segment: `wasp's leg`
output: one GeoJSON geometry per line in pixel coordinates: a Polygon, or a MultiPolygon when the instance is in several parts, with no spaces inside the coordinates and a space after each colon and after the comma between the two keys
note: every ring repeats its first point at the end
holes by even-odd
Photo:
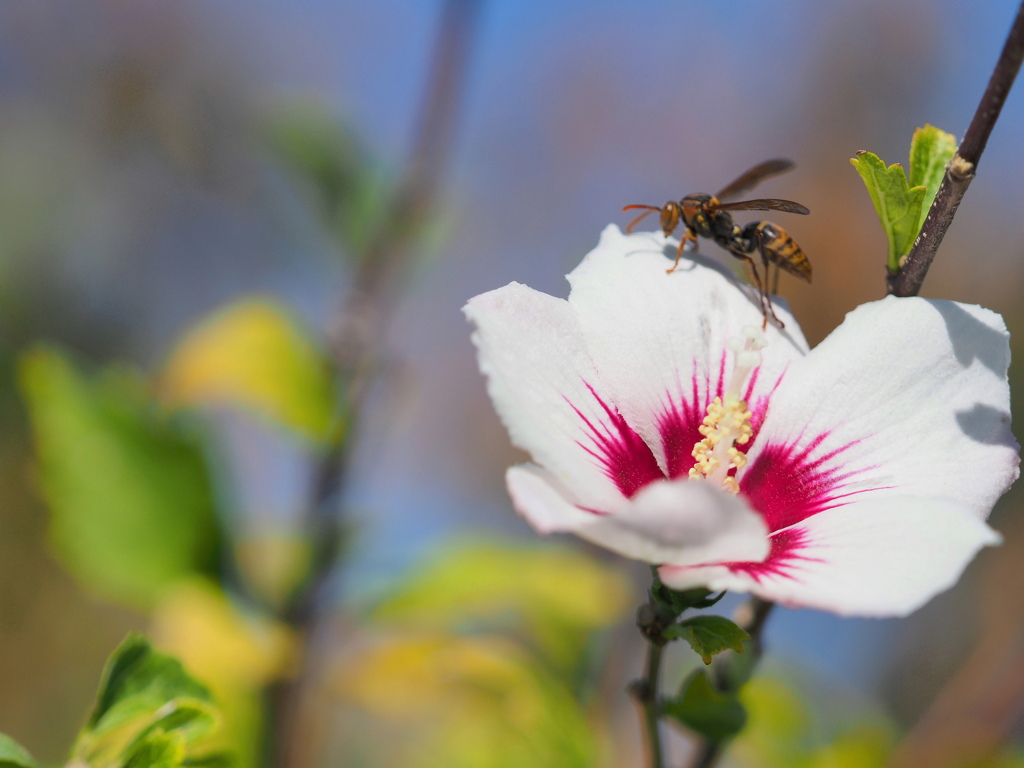
{"type": "MultiPolygon", "coordinates": [[[[769,315],[780,329],[784,328],[783,322],[779,319],[775,313],[771,301],[771,293],[764,291],[764,299],[767,305],[767,311],[763,327],[765,329],[769,315]]],[[[764,247],[763,241],[759,240],[758,249],[761,255],[762,261],[765,271],[765,280],[767,281],[772,263],[769,259],[764,247]]],[[[777,294],[777,286],[779,278],[780,269],[780,265],[776,263],[773,292],[777,294]]],[[[764,311],[764,306],[761,310],[764,311]]]]}
{"type": "Polygon", "coordinates": [[[697,236],[688,230],[682,235],[677,251],[677,255],[673,266],[666,271],[667,274],[670,274],[676,270],[681,260],[685,246],[688,241],[692,241],[696,246],[697,242],[697,236]]]}
{"type": "Polygon", "coordinates": [[[752,280],[758,291],[760,306],[762,312],[763,318],[762,330],[766,329],[769,318],[781,329],[784,328],[784,324],[775,314],[771,305],[770,299],[765,289],[755,264],[752,258],[746,254],[734,253],[736,257],[742,259],[747,270],[752,280]]]}

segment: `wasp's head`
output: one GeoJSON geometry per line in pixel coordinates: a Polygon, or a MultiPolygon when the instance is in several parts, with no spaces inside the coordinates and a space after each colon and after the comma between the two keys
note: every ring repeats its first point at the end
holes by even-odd
{"type": "Polygon", "coordinates": [[[668,201],[660,210],[660,225],[666,237],[670,236],[678,226],[682,215],[680,204],[674,201],[668,201]]]}

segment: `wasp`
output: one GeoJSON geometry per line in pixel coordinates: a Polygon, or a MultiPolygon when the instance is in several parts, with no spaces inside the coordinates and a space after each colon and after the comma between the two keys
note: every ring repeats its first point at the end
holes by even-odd
{"type": "Polygon", "coordinates": [[[769,266],[775,264],[775,286],[780,269],[810,283],[812,272],[810,262],[801,248],[783,228],[768,221],[753,222],[743,227],[734,222],[730,212],[743,210],[778,211],[805,215],[810,212],[805,206],[783,199],[755,199],[736,202],[723,202],[751,189],[765,179],[792,169],[795,163],[787,159],[772,159],[754,166],[714,195],[700,193],[687,195],[678,201],[669,201],[662,206],[626,205],[622,211],[640,209],[644,211],[626,227],[627,234],[639,222],[653,212],[660,212],[660,225],[667,238],[682,224],[685,228],[673,266],[666,271],[672,273],[678,266],[687,243],[693,242],[695,247],[699,236],[710,239],[734,256],[742,260],[757,290],[766,328],[769,317],[781,328],[783,324],[776,316],[772,308],[770,296],[751,255],[756,251],[760,256],[767,283],[769,266]]]}

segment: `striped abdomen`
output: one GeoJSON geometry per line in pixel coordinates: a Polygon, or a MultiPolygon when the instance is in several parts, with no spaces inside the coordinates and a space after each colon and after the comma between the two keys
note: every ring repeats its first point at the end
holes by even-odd
{"type": "Polygon", "coordinates": [[[750,225],[747,229],[753,231],[746,233],[758,245],[760,251],[768,261],[775,264],[784,271],[806,281],[811,283],[812,268],[808,258],[796,241],[781,227],[770,222],[760,222],[755,225],[750,225]]]}

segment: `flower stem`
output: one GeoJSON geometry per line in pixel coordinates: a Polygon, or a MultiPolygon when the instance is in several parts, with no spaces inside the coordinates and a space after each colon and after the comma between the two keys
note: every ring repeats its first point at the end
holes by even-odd
{"type": "Polygon", "coordinates": [[[994,70],[974,116],[955,155],[947,166],[945,174],[918,237],[897,273],[888,277],[888,293],[899,296],[917,295],[946,231],[949,227],[964,195],[974,177],[979,160],[1024,58],[1024,2],[1022,2],[994,70]]]}
{"type": "MultiPolygon", "coordinates": [[[[663,631],[677,616],[677,612],[668,610],[654,599],[653,586],[648,602],[642,605],[637,613],[637,626],[648,643],[644,677],[635,681],[629,688],[641,707],[641,716],[644,724],[649,768],[664,768],[664,759],[660,728],[660,698],[659,694],[661,659],[666,642],[662,635],[663,631]]],[[[655,584],[658,584],[656,571],[654,571],[655,584]]]]}
{"type": "Polygon", "coordinates": [[[654,641],[649,641],[648,646],[645,675],[642,681],[642,690],[639,694],[645,721],[648,754],[648,765],[652,768],[663,768],[664,764],[660,730],[659,696],[658,698],[660,667],[664,645],[654,641]]]}

